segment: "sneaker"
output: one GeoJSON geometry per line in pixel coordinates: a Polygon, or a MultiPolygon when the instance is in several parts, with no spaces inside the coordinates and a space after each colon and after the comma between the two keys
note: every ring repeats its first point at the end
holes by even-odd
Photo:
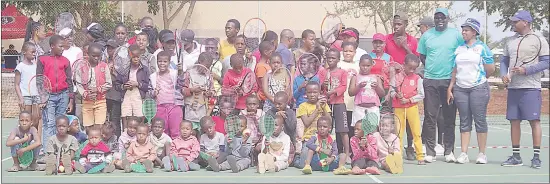
{"type": "Polygon", "coordinates": [[[153,164],[154,163],[150,160],[145,160],[142,164],[145,166],[147,174],[148,173],[152,173],[153,171],[153,167],[154,169],[153,164]]]}
{"type": "Polygon", "coordinates": [[[122,162],[122,167],[124,168],[124,172],[126,173],[130,173],[132,171],[130,162],[128,160],[124,159],[122,162]]]}
{"type": "Polygon", "coordinates": [[[501,164],[501,166],[507,166],[505,167],[514,166],[522,166],[523,164],[521,159],[522,158],[518,156],[517,158],[513,156],[510,156],[506,161],[501,164]]]}
{"type": "Polygon", "coordinates": [[[376,167],[368,167],[365,169],[366,173],[373,175],[379,175],[381,174],[379,169],[376,167]]]}
{"type": "Polygon", "coordinates": [[[57,174],[56,157],[54,155],[50,155],[48,156],[44,156],[43,158],[46,164],[45,172],[47,176],[48,175],[57,174]]]}
{"type": "Polygon", "coordinates": [[[263,174],[266,172],[266,158],[265,160],[266,154],[262,153],[261,153],[259,154],[258,155],[258,160],[257,158],[258,164],[257,162],[258,166],[257,164],[258,173],[263,174]]]}
{"type": "Polygon", "coordinates": [[[265,169],[267,169],[267,171],[271,173],[275,173],[276,172],[275,157],[270,154],[266,154],[265,159],[265,169]]]}
{"type": "Polygon", "coordinates": [[[444,150],[445,150],[443,146],[439,144],[437,144],[434,148],[434,149],[436,153],[436,155],[444,155],[444,150]]]}
{"type": "Polygon", "coordinates": [[[104,173],[111,173],[115,170],[115,166],[111,164],[110,164],[106,166],[103,170],[104,173]]]}
{"type": "Polygon", "coordinates": [[[486,164],[487,162],[487,156],[483,153],[479,153],[477,158],[476,160],[476,164],[486,164]]]}
{"type": "Polygon", "coordinates": [[[78,162],[75,162],[74,165],[75,170],[82,174],[86,173],[86,170],[83,165],[78,162]]]}
{"type": "Polygon", "coordinates": [[[305,165],[303,169],[302,168],[302,173],[305,174],[312,174],[312,169],[310,165],[305,165]]]}
{"type": "Polygon", "coordinates": [[[456,160],[457,163],[462,164],[467,163],[469,162],[469,158],[467,154],[468,153],[463,153],[465,152],[461,153],[457,159],[456,160]]]}
{"type": "Polygon", "coordinates": [[[406,150],[406,160],[413,160],[417,159],[415,157],[415,152],[413,147],[408,147],[404,150],[406,150]]]}
{"type": "Polygon", "coordinates": [[[72,175],[73,173],[72,160],[69,154],[64,154],[63,156],[62,154],[61,162],[63,163],[66,176],[67,175],[72,175]]]}
{"type": "Polygon", "coordinates": [[[227,157],[227,161],[230,166],[231,169],[233,173],[238,173],[240,171],[237,163],[237,159],[235,158],[236,157],[231,155],[227,157]]]}
{"type": "Polygon", "coordinates": [[[351,170],[348,169],[343,166],[342,166],[338,168],[333,171],[333,174],[338,175],[347,175],[351,173],[351,170]]]}
{"type": "Polygon", "coordinates": [[[220,168],[218,163],[216,159],[212,157],[209,157],[207,161],[209,165],[212,170],[212,171],[216,172],[220,172],[220,168]]]}
{"type": "Polygon", "coordinates": [[[541,160],[538,158],[533,158],[531,161],[531,168],[540,169],[541,167],[541,160]]]}
{"type": "Polygon", "coordinates": [[[162,158],[163,165],[164,167],[164,171],[167,172],[171,172],[173,170],[177,170],[177,168],[171,168],[173,167],[171,163],[170,157],[168,156],[164,156],[166,157],[162,158]]]}
{"type": "Polygon", "coordinates": [[[436,157],[435,156],[431,156],[427,155],[426,157],[425,155],[425,161],[428,163],[436,162],[436,157]]]}
{"type": "Polygon", "coordinates": [[[454,155],[451,151],[451,153],[445,156],[445,159],[447,163],[452,163],[456,162],[456,160],[454,155]]]}
{"type": "Polygon", "coordinates": [[[358,168],[360,167],[354,167],[352,170],[352,174],[355,175],[362,175],[366,174],[366,171],[363,169],[358,168]]]}
{"type": "Polygon", "coordinates": [[[426,165],[426,162],[423,160],[418,160],[417,166],[418,165],[426,165]]]}

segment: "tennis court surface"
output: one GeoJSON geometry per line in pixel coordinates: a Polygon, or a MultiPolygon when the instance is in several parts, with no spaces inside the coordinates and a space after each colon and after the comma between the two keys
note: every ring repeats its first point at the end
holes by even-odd
{"type": "MultiPolygon", "coordinates": [[[[167,173],[157,169],[151,174],[122,173],[120,170],[110,174],[74,174],[70,176],[61,175],[57,176],[46,176],[44,172],[26,172],[10,173],[6,171],[13,163],[10,154],[9,148],[5,147],[5,143],[11,129],[16,128],[16,119],[2,119],[2,183],[9,183],[140,183],[238,183],[320,183],[396,183],[405,182],[426,183],[431,182],[444,183],[461,183],[480,182],[501,183],[505,182],[522,183],[549,183],[550,167],[549,168],[548,139],[550,134],[547,114],[542,119],[543,138],[541,153],[542,169],[530,169],[530,161],[533,155],[531,133],[531,129],[527,123],[522,124],[522,138],[521,145],[530,148],[521,148],[521,154],[525,165],[520,167],[503,167],[499,164],[511,154],[509,125],[504,121],[498,122],[504,117],[488,117],[497,119],[488,121],[494,123],[489,125],[488,147],[487,152],[489,163],[484,165],[478,165],[474,163],[478,153],[476,149],[469,149],[470,164],[458,164],[444,163],[444,156],[437,156],[437,162],[422,166],[417,166],[415,161],[405,161],[403,174],[393,175],[385,173],[375,176],[364,175],[360,176],[336,176],[330,173],[315,172],[311,175],[302,175],[300,170],[292,168],[276,173],[268,173],[261,175],[255,172],[254,167],[239,173],[216,173],[204,170],[184,173],[176,172],[167,173]]],[[[456,156],[460,153],[460,139],[457,127],[455,148],[456,156]]],[[[474,133],[470,146],[478,146],[474,133]]]]}

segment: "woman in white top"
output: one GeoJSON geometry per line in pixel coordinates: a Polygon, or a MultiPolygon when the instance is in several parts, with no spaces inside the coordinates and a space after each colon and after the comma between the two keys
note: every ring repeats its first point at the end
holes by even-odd
{"type": "Polygon", "coordinates": [[[472,129],[472,121],[475,122],[479,151],[476,163],[481,164],[487,163],[487,158],[485,154],[488,127],[486,119],[487,107],[490,97],[490,88],[487,81],[487,77],[491,75],[495,69],[493,59],[493,55],[486,44],[476,38],[480,33],[480,23],[476,19],[468,18],[462,26],[462,33],[465,43],[458,47],[455,52],[456,56],[450,84],[447,93],[447,101],[450,105],[454,101],[458,109],[460,117],[461,147],[462,152],[457,159],[457,163],[466,163],[470,161],[467,153],[470,140],[470,133],[472,129]]]}

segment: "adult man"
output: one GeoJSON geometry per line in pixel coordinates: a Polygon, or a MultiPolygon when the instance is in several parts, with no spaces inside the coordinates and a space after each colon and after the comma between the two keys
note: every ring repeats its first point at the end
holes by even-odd
{"type": "Polygon", "coordinates": [[[425,16],[418,24],[417,22],[417,27],[419,27],[421,34],[423,34],[428,30],[434,27],[435,26],[434,23],[433,18],[429,16],[425,16]]]}
{"type": "MultiPolygon", "coordinates": [[[[245,67],[249,68],[251,71],[255,71],[256,62],[255,57],[254,57],[250,54],[246,54],[246,50],[245,39],[244,35],[239,35],[235,37],[234,48],[236,51],[236,53],[243,55],[244,61],[246,62],[244,66],[245,67]]],[[[232,69],[230,62],[231,55],[229,55],[223,60],[222,61],[222,76],[230,69],[232,69]]]]}
{"type": "Polygon", "coordinates": [[[240,23],[238,20],[234,19],[229,19],[231,20],[228,20],[225,26],[225,31],[227,38],[226,40],[222,40],[220,43],[219,53],[220,55],[220,60],[224,60],[226,57],[236,53],[236,50],[234,44],[235,44],[235,40],[239,31],[240,31],[240,23]]]}
{"type": "MultiPolygon", "coordinates": [[[[135,31],[136,35],[145,29],[150,29],[154,28],[154,23],[152,18],[146,16],[141,19],[139,23],[140,27],[140,30],[135,31]]],[[[134,36],[128,40],[128,44],[131,45],[136,43],[136,36],[134,36]]]]}
{"type": "Polygon", "coordinates": [[[278,52],[281,54],[283,65],[288,68],[291,72],[293,75],[294,73],[294,60],[293,55],[290,49],[295,43],[295,39],[294,34],[291,30],[287,29],[283,29],[281,32],[280,37],[280,42],[277,47],[276,52],[278,52]]]}
{"type": "Polygon", "coordinates": [[[183,48],[181,50],[180,62],[183,66],[182,67],[183,71],[187,71],[186,70],[197,62],[201,50],[205,50],[203,45],[199,44],[195,39],[194,41],[195,34],[192,30],[188,29],[184,30],[180,33],[180,38],[183,44],[183,48]]]}
{"type": "Polygon", "coordinates": [[[529,11],[519,10],[511,19],[513,29],[517,34],[509,39],[505,46],[503,56],[501,60],[500,71],[503,82],[508,85],[507,110],[506,117],[511,123],[511,138],[513,150],[513,154],[501,166],[513,166],[524,165],[520,156],[520,148],[521,128],[520,124],[522,120],[528,120],[532,129],[534,156],[531,162],[531,168],[541,168],[541,162],[539,158],[542,131],[540,125],[541,99],[541,72],[549,67],[549,46],[547,41],[540,35],[534,34],[530,27],[533,20],[529,11]]]}
{"type": "Polygon", "coordinates": [[[437,8],[434,15],[435,29],[430,29],[423,34],[418,44],[417,51],[420,55],[421,60],[425,66],[424,84],[425,97],[424,101],[425,105],[424,109],[425,113],[422,136],[426,142],[426,161],[429,163],[435,161],[435,157],[436,153],[434,149],[436,141],[435,142],[437,115],[439,110],[441,104],[444,118],[443,132],[444,144],[445,149],[444,154],[447,162],[456,162],[453,152],[455,139],[455,132],[456,106],[453,104],[447,104],[443,98],[449,85],[453,66],[453,61],[455,56],[454,52],[457,47],[464,42],[460,31],[454,28],[448,28],[449,14],[447,8],[437,8]]]}
{"type": "Polygon", "coordinates": [[[314,49],[315,45],[315,43],[316,35],[314,31],[309,29],[307,29],[302,32],[301,36],[303,43],[303,44],[300,48],[293,51],[294,58],[295,60],[293,61],[298,61],[299,57],[304,53],[312,53],[314,49]]]}

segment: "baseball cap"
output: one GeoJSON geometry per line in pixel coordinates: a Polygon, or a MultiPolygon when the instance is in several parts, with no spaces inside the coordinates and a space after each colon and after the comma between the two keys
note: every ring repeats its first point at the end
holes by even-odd
{"type": "Polygon", "coordinates": [[[168,33],[164,33],[161,37],[162,42],[175,41],[175,37],[172,33],[166,32],[168,33]]]}
{"type": "Polygon", "coordinates": [[[339,34],[341,35],[339,36],[350,36],[355,38],[358,39],[358,37],[356,33],[351,30],[345,30],[339,34]]]}
{"type": "Polygon", "coordinates": [[[529,11],[524,10],[520,10],[513,15],[515,16],[510,17],[510,20],[515,21],[519,21],[521,20],[526,21],[530,23],[534,20],[533,19],[529,11]]]}
{"type": "Polygon", "coordinates": [[[106,44],[106,46],[107,46],[116,47],[114,48],[119,47],[119,43],[115,40],[113,39],[109,39],[106,44]]]}
{"type": "Polygon", "coordinates": [[[446,16],[450,15],[449,14],[449,12],[447,8],[437,8],[434,14],[441,13],[442,13],[446,16]]]}
{"type": "Polygon", "coordinates": [[[104,29],[100,24],[96,23],[91,23],[88,27],[83,29],[83,31],[85,34],[89,34],[93,37],[97,39],[98,38],[100,38],[104,36],[104,29]]]}
{"type": "Polygon", "coordinates": [[[65,38],[65,37],[70,36],[73,32],[74,31],[70,28],[63,28],[63,29],[59,31],[58,35],[65,38]]]}
{"type": "Polygon", "coordinates": [[[182,30],[180,34],[180,39],[185,42],[192,42],[194,40],[195,34],[192,30],[188,29],[184,29],[186,30],[182,30]]]}
{"type": "Polygon", "coordinates": [[[377,33],[373,35],[373,41],[379,40],[385,42],[386,40],[385,35],[381,33],[377,33]]]}
{"type": "Polygon", "coordinates": [[[480,33],[480,22],[477,20],[473,18],[468,18],[465,23],[461,25],[461,27],[465,27],[466,26],[470,27],[476,31],[478,36],[480,33]]]}
{"type": "Polygon", "coordinates": [[[425,16],[424,18],[423,16],[423,20],[422,18],[418,24],[417,22],[417,26],[424,25],[430,26],[431,27],[435,26],[433,18],[429,16],[425,16]]]}
{"type": "Polygon", "coordinates": [[[403,20],[408,21],[408,16],[406,12],[401,12],[397,13],[395,16],[394,14],[394,19],[399,19],[403,20]]]}

